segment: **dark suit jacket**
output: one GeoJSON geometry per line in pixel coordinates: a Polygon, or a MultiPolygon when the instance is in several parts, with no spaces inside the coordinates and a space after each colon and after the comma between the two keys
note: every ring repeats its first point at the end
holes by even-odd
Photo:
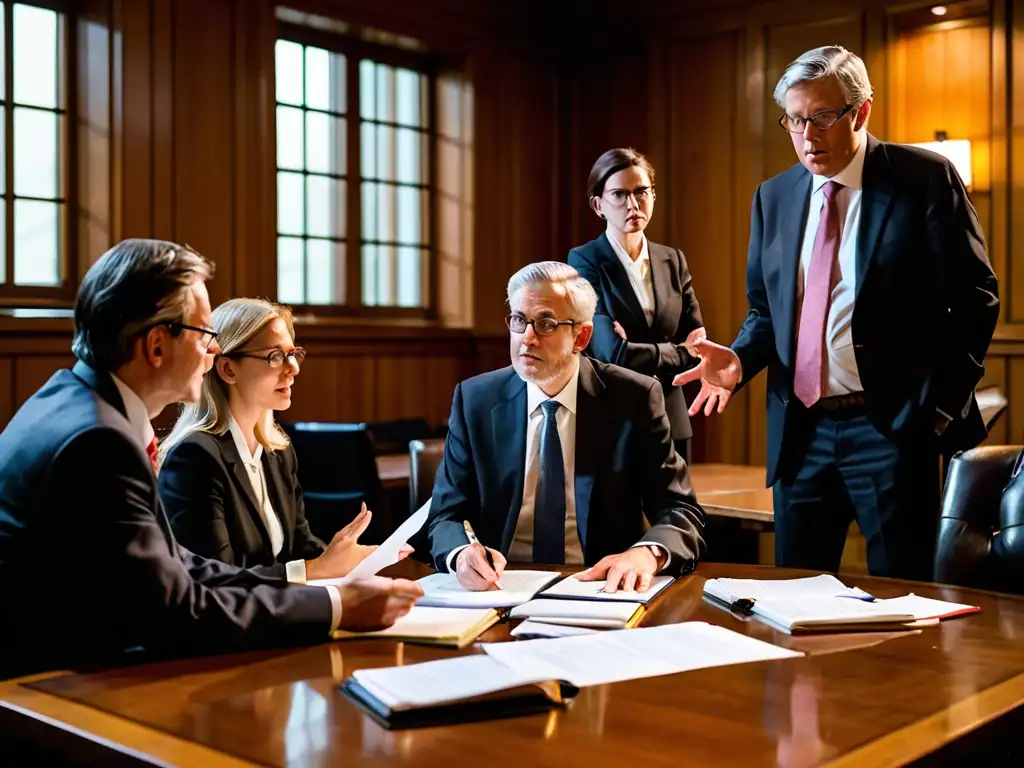
{"type": "MultiPolygon", "coordinates": [[[[578,532],[587,565],[644,541],[659,542],[671,555],[670,570],[676,573],[692,570],[703,550],[703,512],[692,490],[684,460],[674,450],[660,386],[652,378],[581,356],[576,420],[575,499],[578,532]],[[653,525],[645,534],[643,516],[653,525]]],[[[528,400],[526,385],[511,366],[470,378],[456,386],[443,459],[437,473],[427,525],[435,568],[447,571],[446,558],[451,549],[468,543],[462,521],[469,520],[482,543],[508,555],[521,506],[524,483],[528,400]]]]}
{"type": "Polygon", "coordinates": [[[283,546],[277,557],[273,555],[268,531],[259,511],[258,500],[230,431],[220,436],[198,431],[189,435],[168,452],[158,476],[159,492],[175,535],[180,543],[194,553],[241,567],[265,566],[315,558],[323,552],[324,543],[311,533],[304,514],[302,490],[297,480],[295,451],[291,446],[275,452],[263,451],[261,460],[270,502],[280,521],[284,536],[283,546]]]}
{"type": "Polygon", "coordinates": [[[571,250],[567,262],[592,284],[598,296],[593,335],[586,352],[594,358],[658,378],[661,382],[674,440],[690,438],[692,433],[682,388],[671,386],[672,377],[696,363],[685,349],[675,346],[703,323],[686,260],[680,250],[648,241],[651,274],[655,298],[655,311],[649,327],[625,270],[604,233],[598,238],[571,250]],[[617,320],[627,335],[626,342],[614,332],[613,325],[617,320]]]}
{"type": "MultiPolygon", "coordinates": [[[[932,444],[936,452],[963,449],[977,444],[987,434],[973,394],[998,317],[998,284],[989,262],[977,214],[958,175],[946,159],[916,148],[880,142],[868,135],[863,175],[860,228],[857,234],[857,275],[852,337],[868,415],[874,426],[895,440],[911,445],[932,444]],[[940,443],[933,438],[936,408],[955,418],[940,443]]],[[[799,401],[792,394],[796,339],[796,292],[800,250],[808,211],[812,175],[799,164],[760,185],[753,199],[747,273],[749,312],[733,346],[742,363],[744,383],[768,366],[767,405],[767,482],[773,485],[784,463],[800,459],[787,453],[786,432],[799,401]]]]}
{"type": "Polygon", "coordinates": [[[0,677],[105,659],[109,663],[126,649],[138,647],[181,655],[324,641],[331,622],[331,600],[323,588],[292,586],[277,578],[198,557],[178,545],[159,501],[156,480],[146,454],[131,431],[119,393],[110,377],[79,362],[73,370],[60,370],[22,406],[0,436],[0,601],[5,619],[0,638],[0,677]]]}

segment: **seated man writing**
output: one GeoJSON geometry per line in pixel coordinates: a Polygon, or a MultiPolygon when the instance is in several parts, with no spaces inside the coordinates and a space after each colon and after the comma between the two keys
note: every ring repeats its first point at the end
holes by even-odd
{"type": "Polygon", "coordinates": [[[431,553],[438,571],[454,571],[460,584],[471,590],[494,589],[507,560],[536,563],[589,565],[581,579],[608,579],[606,590],[646,590],[657,572],[684,573],[695,567],[703,548],[703,514],[691,487],[685,462],[674,449],[660,384],[653,378],[580,355],[591,339],[596,299],[593,287],[572,268],[562,262],[540,262],[523,268],[508,281],[511,366],[468,379],[455,388],[443,461],[437,471],[428,524],[431,553]],[[468,520],[481,542],[469,546],[465,526],[468,520]],[[644,532],[644,515],[652,526],[644,532]]]}

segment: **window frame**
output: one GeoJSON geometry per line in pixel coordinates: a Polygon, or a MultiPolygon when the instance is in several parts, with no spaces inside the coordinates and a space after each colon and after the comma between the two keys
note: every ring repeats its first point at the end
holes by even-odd
{"type": "MultiPolygon", "coordinates": [[[[345,295],[343,304],[293,304],[297,314],[392,319],[414,318],[436,320],[438,313],[437,202],[437,83],[440,62],[430,54],[380,44],[357,38],[278,20],[274,41],[282,40],[320,48],[345,56],[346,94],[345,119],[346,141],[345,202],[346,222],[344,238],[345,248],[345,295]],[[428,233],[426,270],[420,277],[427,282],[426,306],[409,307],[364,305],[362,288],[362,250],[365,240],[362,225],[362,195],[361,128],[363,121],[361,114],[360,62],[364,58],[389,66],[411,69],[425,76],[427,84],[426,104],[427,170],[427,218],[425,223],[428,233]]],[[[272,140],[275,174],[274,199],[277,195],[276,116],[277,99],[272,100],[274,135],[272,140]]],[[[279,256],[276,237],[281,236],[276,219],[275,203],[275,284],[279,256]]]]}
{"type": "Polygon", "coordinates": [[[69,0],[3,0],[3,16],[4,98],[1,107],[4,124],[4,186],[6,200],[0,200],[4,208],[4,238],[5,280],[0,283],[0,307],[73,306],[79,283],[78,239],[72,231],[77,212],[77,155],[74,137],[74,127],[77,123],[77,52],[73,3],[69,0]],[[61,80],[59,88],[64,97],[64,106],[55,109],[39,108],[64,117],[58,135],[58,150],[62,155],[61,191],[54,200],[64,205],[58,220],[58,258],[61,280],[59,286],[14,285],[15,248],[14,209],[14,165],[10,161],[14,154],[14,95],[13,48],[14,42],[13,15],[15,3],[54,11],[63,15],[63,30],[58,45],[58,75],[61,80]]]}

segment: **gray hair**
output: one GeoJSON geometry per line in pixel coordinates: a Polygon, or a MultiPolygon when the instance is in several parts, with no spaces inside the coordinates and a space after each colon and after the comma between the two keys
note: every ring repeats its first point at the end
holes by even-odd
{"type": "Polygon", "coordinates": [[[72,351],[77,358],[99,371],[115,371],[133,358],[135,340],[158,324],[184,321],[188,305],[188,293],[193,282],[211,279],[214,265],[189,247],[166,241],[147,239],[127,239],[110,248],[87,272],[80,286],[75,304],[72,351]]]}
{"type": "Polygon", "coordinates": [[[507,286],[507,297],[510,304],[514,295],[522,288],[547,283],[560,283],[566,287],[571,307],[576,316],[571,319],[581,322],[592,322],[597,304],[597,296],[595,290],[588,281],[580,276],[576,269],[563,262],[555,261],[544,261],[530,264],[522,268],[511,277],[507,286]]]}
{"type": "Polygon", "coordinates": [[[787,92],[793,87],[806,82],[830,78],[835,78],[841,86],[847,103],[859,108],[864,102],[872,97],[873,90],[864,63],[861,58],[842,47],[833,45],[820,47],[804,53],[787,66],[774,91],[774,99],[781,108],[785,109],[785,100],[787,92]]]}

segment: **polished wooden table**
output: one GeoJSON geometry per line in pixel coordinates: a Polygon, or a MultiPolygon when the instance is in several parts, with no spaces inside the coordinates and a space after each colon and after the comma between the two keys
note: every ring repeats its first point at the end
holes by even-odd
{"type": "MultiPolygon", "coordinates": [[[[461,652],[376,640],[326,644],[314,647],[165,662],[87,674],[56,673],[0,684],[0,742],[12,734],[104,766],[126,757],[140,763],[213,766],[269,765],[582,766],[778,765],[787,768],[815,765],[851,767],[900,765],[944,747],[946,752],[1008,722],[1010,711],[1024,705],[1024,598],[865,577],[844,578],[884,598],[909,592],[980,605],[983,612],[917,631],[789,637],[754,621],[744,621],[701,600],[705,577],[795,577],[805,573],[755,566],[702,564],[696,573],[680,580],[654,602],[644,625],[702,620],[808,653],[804,658],[723,667],[585,689],[568,710],[511,719],[398,732],[383,730],[338,693],[336,685],[358,668],[415,663],[461,652]]],[[[509,625],[499,625],[484,635],[484,641],[507,640],[509,625]]],[[[426,571],[422,565],[406,561],[394,567],[411,576],[426,571]]]]}

